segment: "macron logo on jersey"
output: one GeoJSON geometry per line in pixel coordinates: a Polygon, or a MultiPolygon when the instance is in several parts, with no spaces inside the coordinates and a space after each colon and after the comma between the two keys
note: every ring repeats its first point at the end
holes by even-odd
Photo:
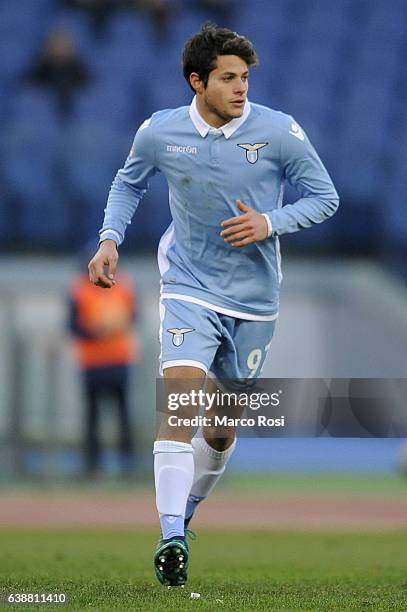
{"type": "Polygon", "coordinates": [[[291,126],[291,131],[290,129],[289,133],[297,138],[301,141],[304,141],[305,139],[304,133],[303,132],[299,125],[295,123],[294,122],[291,126]]]}
{"type": "Polygon", "coordinates": [[[185,146],[171,145],[167,145],[167,152],[176,153],[184,153],[196,155],[198,151],[197,147],[195,146],[185,146]]]}

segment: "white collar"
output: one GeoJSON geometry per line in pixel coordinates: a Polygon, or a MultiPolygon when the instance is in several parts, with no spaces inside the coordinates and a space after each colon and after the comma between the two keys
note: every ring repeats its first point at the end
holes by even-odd
{"type": "MultiPolygon", "coordinates": [[[[210,125],[203,119],[198,110],[196,101],[196,97],[195,95],[189,108],[190,117],[195,127],[201,136],[205,138],[210,130],[215,131],[217,129],[210,125]]],[[[246,100],[242,116],[231,120],[219,128],[217,128],[222,132],[226,139],[230,138],[233,134],[245,121],[249,115],[251,109],[249,101],[246,100]]]]}

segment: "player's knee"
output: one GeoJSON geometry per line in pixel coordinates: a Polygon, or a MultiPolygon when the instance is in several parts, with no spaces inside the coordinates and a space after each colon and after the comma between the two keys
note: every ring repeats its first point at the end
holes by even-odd
{"type": "Polygon", "coordinates": [[[205,433],[205,439],[208,444],[215,450],[221,452],[226,450],[232,445],[234,441],[234,437],[207,437],[206,432],[205,433]]]}
{"type": "Polygon", "coordinates": [[[174,379],[181,382],[179,384],[183,387],[187,384],[185,381],[193,380],[194,381],[200,381],[205,379],[205,372],[200,368],[195,367],[191,366],[175,366],[171,367],[164,367],[164,378],[168,380],[174,379]]]}
{"type": "Polygon", "coordinates": [[[175,431],[175,432],[170,429],[161,428],[156,437],[156,441],[164,441],[179,442],[183,443],[190,444],[193,436],[192,432],[186,431],[175,431]]]}

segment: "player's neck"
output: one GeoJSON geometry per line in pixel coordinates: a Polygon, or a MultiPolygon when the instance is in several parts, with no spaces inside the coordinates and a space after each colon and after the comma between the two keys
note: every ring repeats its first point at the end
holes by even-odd
{"type": "Polygon", "coordinates": [[[196,104],[197,110],[202,119],[210,126],[215,128],[219,128],[228,123],[228,121],[220,117],[215,113],[209,109],[203,100],[198,96],[196,98],[196,104]]]}

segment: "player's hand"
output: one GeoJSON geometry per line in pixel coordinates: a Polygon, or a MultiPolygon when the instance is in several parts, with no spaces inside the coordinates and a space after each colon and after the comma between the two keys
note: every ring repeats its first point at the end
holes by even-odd
{"type": "Polygon", "coordinates": [[[239,209],[244,214],[223,221],[221,225],[224,228],[220,235],[227,242],[236,247],[241,247],[259,241],[265,240],[268,236],[268,225],[264,216],[243,203],[239,199],[236,202],[239,209]]]}
{"type": "Polygon", "coordinates": [[[115,284],[114,276],[115,276],[118,260],[119,258],[115,241],[108,239],[101,243],[97,252],[88,265],[89,275],[90,282],[100,287],[107,288],[112,288],[115,284]]]}

